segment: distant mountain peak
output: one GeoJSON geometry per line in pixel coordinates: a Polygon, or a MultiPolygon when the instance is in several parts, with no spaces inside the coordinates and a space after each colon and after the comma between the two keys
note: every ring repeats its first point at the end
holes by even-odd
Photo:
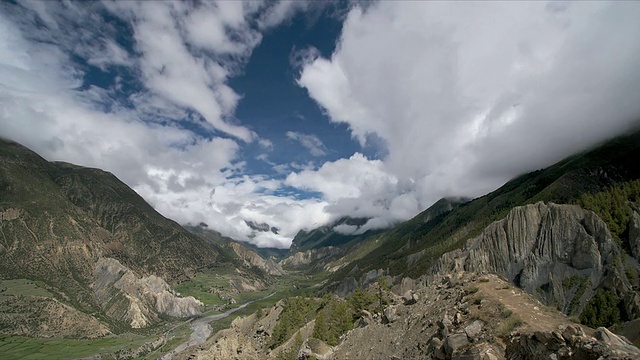
{"type": "Polygon", "coordinates": [[[279,230],[277,227],[273,227],[266,223],[260,223],[250,220],[245,220],[245,224],[251,228],[252,230],[262,232],[271,232],[275,234],[279,234],[279,230]]]}

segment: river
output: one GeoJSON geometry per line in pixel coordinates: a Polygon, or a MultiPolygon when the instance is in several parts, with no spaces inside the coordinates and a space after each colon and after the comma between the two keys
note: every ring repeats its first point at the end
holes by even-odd
{"type": "Polygon", "coordinates": [[[209,323],[216,320],[219,320],[226,317],[256,301],[267,299],[275,294],[275,291],[265,297],[247,302],[237,307],[230,309],[223,313],[203,317],[192,321],[190,326],[193,331],[188,340],[181,344],[161,358],[163,360],[169,360],[186,349],[190,347],[204,343],[208,339],[211,334],[212,329],[209,323]]]}

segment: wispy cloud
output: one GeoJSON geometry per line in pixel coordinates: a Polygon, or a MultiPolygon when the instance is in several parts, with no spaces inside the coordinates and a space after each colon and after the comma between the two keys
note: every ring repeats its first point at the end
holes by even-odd
{"type": "Polygon", "coordinates": [[[296,141],[309,150],[312,155],[317,157],[326,155],[326,148],[322,141],[318,137],[314,135],[301,133],[299,132],[287,131],[286,136],[288,139],[296,141]]]}
{"type": "MultiPolygon", "coordinates": [[[[241,97],[228,85],[228,80],[240,71],[263,35],[254,23],[256,18],[275,5],[257,2],[206,2],[197,4],[180,2],[22,2],[18,4],[0,3],[0,133],[24,144],[51,160],[62,160],[109,170],[132,187],[163,214],[183,223],[205,222],[226,235],[266,246],[286,247],[298,230],[329,219],[323,210],[326,204],[322,199],[296,200],[292,197],[272,195],[282,183],[264,176],[246,175],[246,163],[239,156],[244,143],[257,140],[260,148],[273,150],[273,143],[258,136],[232,116],[241,97]],[[281,229],[279,234],[266,233],[255,236],[244,220],[268,223],[281,229]],[[85,85],[99,71],[104,78],[101,86],[85,85]]],[[[287,19],[284,14],[271,21],[274,26],[287,19]]]]}

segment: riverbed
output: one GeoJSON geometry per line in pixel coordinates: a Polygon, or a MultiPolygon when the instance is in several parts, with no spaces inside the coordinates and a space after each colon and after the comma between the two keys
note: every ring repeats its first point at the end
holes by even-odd
{"type": "Polygon", "coordinates": [[[275,294],[274,292],[262,298],[247,302],[237,307],[230,309],[223,313],[208,316],[196,319],[192,321],[190,326],[193,331],[188,340],[181,344],[161,358],[163,360],[169,360],[186,349],[190,347],[204,343],[211,335],[212,328],[209,323],[213,321],[222,319],[244,308],[250,304],[257,301],[269,298],[275,294]]]}

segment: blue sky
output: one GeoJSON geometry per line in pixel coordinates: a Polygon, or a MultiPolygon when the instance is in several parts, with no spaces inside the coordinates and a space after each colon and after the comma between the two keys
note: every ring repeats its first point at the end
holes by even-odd
{"type": "Polygon", "coordinates": [[[415,215],[443,196],[480,196],[521,173],[545,167],[566,156],[637,126],[640,118],[640,41],[640,4],[633,2],[546,2],[286,1],[124,2],[114,1],[78,2],[26,1],[0,3],[0,135],[20,142],[50,160],[62,160],[112,171],[166,216],[184,224],[204,222],[225,235],[262,246],[288,247],[296,233],[348,216],[370,219],[362,227],[336,230],[352,233],[391,226],[415,215]],[[257,231],[246,223],[267,223],[277,231],[257,231]]]}

